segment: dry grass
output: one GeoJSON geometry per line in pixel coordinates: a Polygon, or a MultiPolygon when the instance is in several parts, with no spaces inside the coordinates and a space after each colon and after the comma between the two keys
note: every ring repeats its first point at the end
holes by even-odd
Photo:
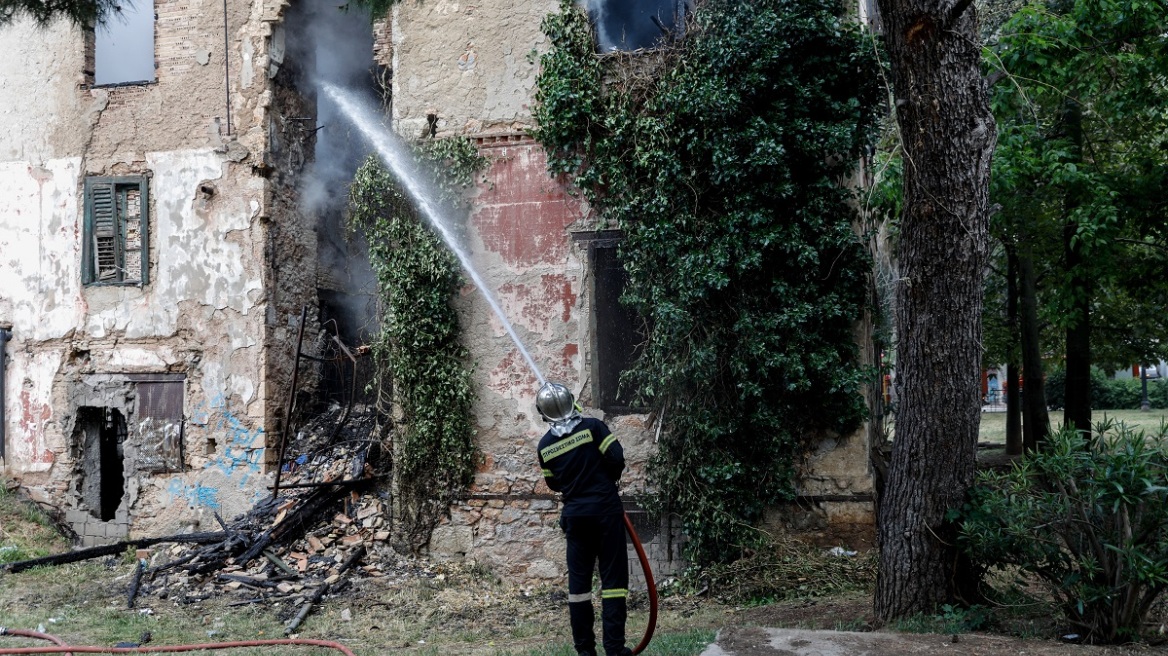
{"type": "MultiPolygon", "coordinates": [[[[532,590],[504,584],[480,567],[450,564],[432,567],[440,575],[429,578],[360,580],[342,594],[327,600],[302,624],[300,637],[340,641],[362,656],[370,654],[487,654],[573,656],[565,597],[559,589],[532,590]]],[[[73,644],[108,646],[120,641],[135,641],[147,630],[156,644],[283,638],[283,620],[294,612],[285,602],[231,607],[236,598],[225,596],[189,604],[149,596],[139,597],[136,610],[126,609],[126,595],[134,565],[122,557],[36,570],[0,577],[0,626],[43,629],[73,644]]],[[[663,598],[656,637],[647,654],[677,656],[698,654],[710,641],[725,618],[725,606],[682,597],[663,598]]],[[[647,603],[643,594],[630,598],[629,643],[637,643],[647,622],[647,603]]],[[[233,654],[325,654],[321,649],[267,649],[233,650],[233,654]]],[[[5,638],[0,647],[30,644],[5,638]]]]}
{"type": "Polygon", "coordinates": [[[62,552],[68,549],[69,542],[54,529],[50,520],[34,503],[20,495],[5,481],[0,478],[0,563],[10,562],[62,552]]]}

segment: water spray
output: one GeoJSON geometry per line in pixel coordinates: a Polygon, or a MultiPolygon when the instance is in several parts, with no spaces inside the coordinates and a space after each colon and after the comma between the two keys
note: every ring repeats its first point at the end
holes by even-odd
{"type": "Polygon", "coordinates": [[[475,268],[469,256],[459,243],[449,226],[447,219],[431,201],[435,196],[418,173],[413,156],[402,142],[381,124],[380,114],[367,103],[356,100],[342,89],[330,83],[320,82],[320,88],[339,108],[375,149],[383,163],[388,166],[421,215],[427,220],[454,254],[498,318],[542,386],[546,381],[529,352],[524,346],[504,312],[475,268]]]}
{"type": "MultiPolygon", "coordinates": [[[[455,255],[496,315],[542,386],[546,381],[527,349],[523,345],[510,322],[471,262],[470,258],[451,231],[446,217],[430,201],[436,196],[419,174],[413,156],[401,141],[381,124],[381,114],[367,103],[356,100],[342,89],[328,82],[320,82],[320,89],[335,102],[342,112],[374,147],[383,163],[388,166],[417,209],[438,233],[445,243],[455,255]]],[[[646,580],[650,599],[650,620],[642,640],[633,651],[633,655],[642,652],[651,640],[656,623],[657,605],[657,593],[647,556],[627,514],[623,520],[637,552],[646,580]]]]}

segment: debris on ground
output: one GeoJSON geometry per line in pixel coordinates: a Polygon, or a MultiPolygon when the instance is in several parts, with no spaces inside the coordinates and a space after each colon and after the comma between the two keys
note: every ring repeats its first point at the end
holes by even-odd
{"type": "Polygon", "coordinates": [[[337,428],[337,407],[306,425],[289,443],[278,494],[259,501],[249,512],[228,522],[216,515],[225,537],[218,542],[198,546],[176,545],[149,555],[149,567],[143,572],[138,593],[185,604],[225,595],[236,598],[228,605],[276,604],[291,633],[323,598],[346,590],[355,578],[385,576],[385,562],[397,563],[399,558],[390,546],[391,507],[382,462],[381,424],[379,416],[365,408],[345,409],[343,431],[337,428]]]}

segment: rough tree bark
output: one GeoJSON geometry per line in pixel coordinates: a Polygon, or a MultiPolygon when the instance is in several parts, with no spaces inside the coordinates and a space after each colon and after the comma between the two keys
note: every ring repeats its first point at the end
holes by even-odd
{"type": "Polygon", "coordinates": [[[1023,397],[1023,415],[1024,449],[1035,452],[1051,430],[1045,392],[1045,373],[1041,355],[1040,332],[1037,309],[1037,284],[1032,254],[1028,251],[1019,258],[1021,321],[1022,364],[1026,382],[1023,397]]]}
{"type": "MultiPolygon", "coordinates": [[[[1090,275],[1087,270],[1088,261],[1083,252],[1083,244],[1077,237],[1079,225],[1075,218],[1076,211],[1083,203],[1084,191],[1077,186],[1072,186],[1067,193],[1065,204],[1064,247],[1064,264],[1068,274],[1071,299],[1070,316],[1065,335],[1065,364],[1064,423],[1087,435],[1091,430],[1091,323],[1090,309],[1092,292],[1090,275]]],[[[1083,162],[1083,141],[1082,108],[1074,99],[1068,98],[1065,102],[1062,121],[1071,143],[1071,161],[1083,162]]]]}
{"type": "Polygon", "coordinates": [[[1018,455],[1023,452],[1022,407],[1018,393],[1018,328],[1019,324],[1018,309],[1018,298],[1019,258],[1013,245],[1006,247],[1008,265],[1007,278],[1007,323],[1010,336],[1006,380],[1007,384],[1006,397],[1006,455],[1018,455]]]}
{"type": "Polygon", "coordinates": [[[980,409],[981,317],[988,246],[988,184],[996,130],[981,69],[977,18],[971,0],[878,0],[890,60],[898,124],[905,153],[904,200],[898,256],[900,279],[897,290],[897,377],[899,408],[888,477],[879,505],[880,567],[874,603],[877,616],[884,620],[936,611],[937,605],[960,595],[954,532],[945,520],[947,510],[960,506],[973,480],[980,409]]]}

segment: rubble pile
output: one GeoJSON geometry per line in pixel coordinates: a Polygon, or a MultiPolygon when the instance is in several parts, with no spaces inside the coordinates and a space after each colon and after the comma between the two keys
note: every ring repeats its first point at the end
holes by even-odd
{"type": "Polygon", "coordinates": [[[247,513],[227,523],[216,515],[225,537],[216,543],[197,545],[176,545],[148,554],[139,552],[143,563],[132,584],[129,602],[132,607],[137,593],[185,604],[226,595],[238,598],[228,605],[273,603],[291,633],[324,596],[337,593],[351,585],[354,577],[381,577],[405,565],[389,546],[391,511],[387,480],[381,468],[381,447],[376,414],[361,412],[347,421],[344,432],[336,430],[336,410],[310,422],[289,445],[276,496],[263,498],[247,513]]]}

